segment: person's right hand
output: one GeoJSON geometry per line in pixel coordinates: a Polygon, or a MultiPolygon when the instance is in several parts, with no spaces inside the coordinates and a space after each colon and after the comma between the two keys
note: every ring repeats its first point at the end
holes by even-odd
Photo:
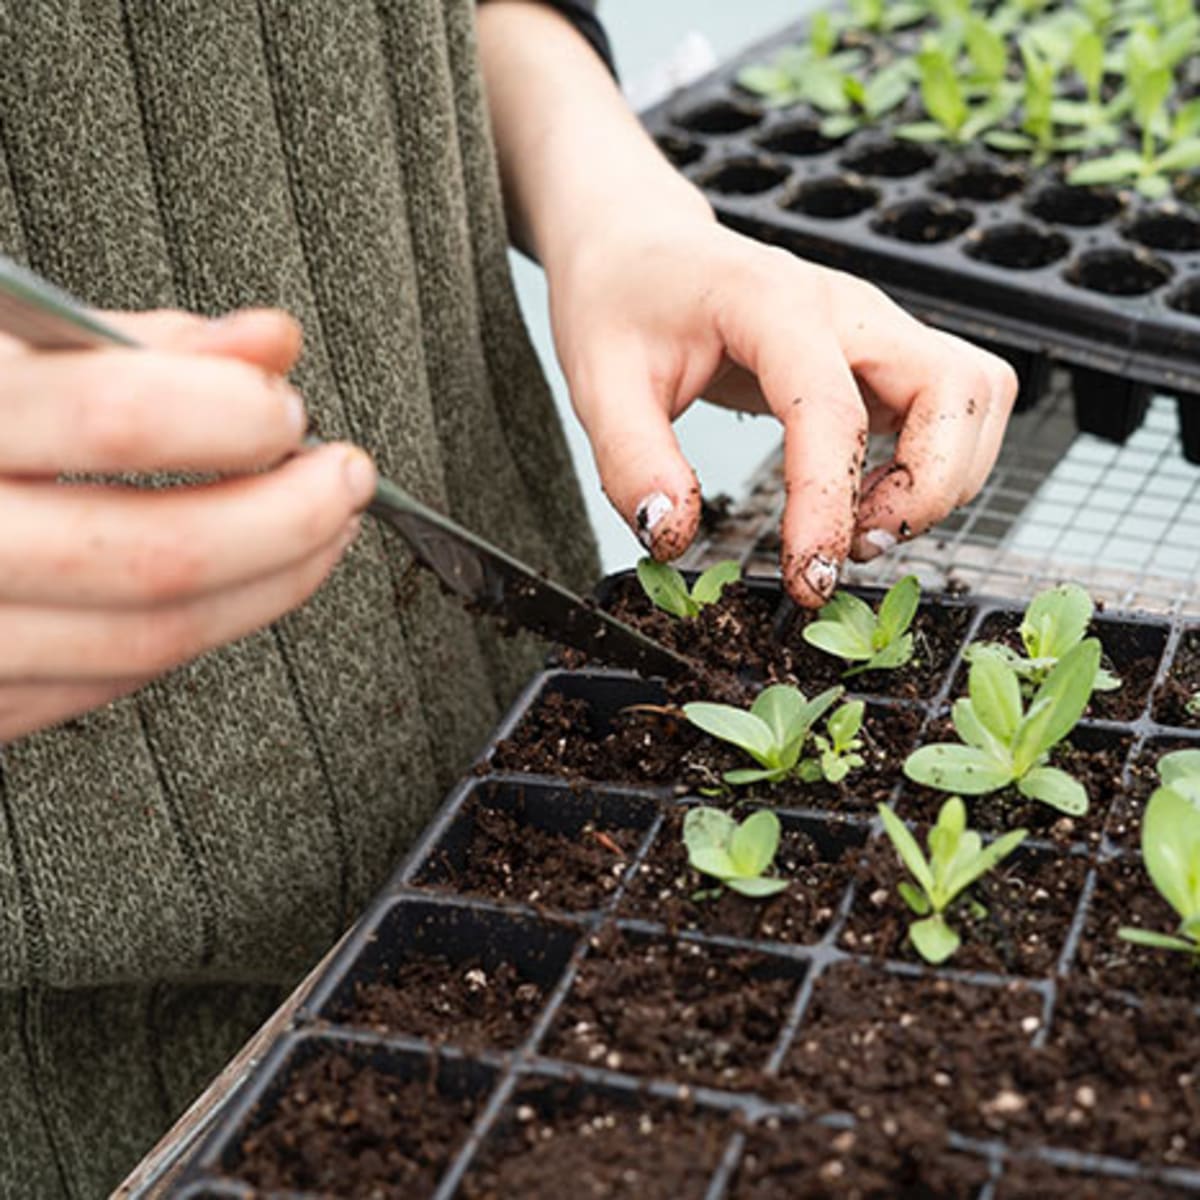
{"type": "Polygon", "coordinates": [[[171,312],[114,317],[112,322],[148,348],[45,353],[0,336],[0,726],[0,743],[92,709],[207,651],[258,629],[304,601],[317,588],[353,539],[376,478],[367,454],[343,443],[296,455],[306,428],[302,401],[283,379],[299,354],[300,332],[294,321],[279,311],[243,311],[217,321],[171,312]],[[58,482],[61,473],[101,474],[190,471],[237,476],[201,486],[148,489],[58,482]]]}

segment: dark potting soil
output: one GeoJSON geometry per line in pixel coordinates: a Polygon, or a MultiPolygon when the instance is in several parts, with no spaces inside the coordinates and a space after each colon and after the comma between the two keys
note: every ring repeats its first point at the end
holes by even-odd
{"type": "Polygon", "coordinates": [[[913,621],[914,657],[907,665],[893,670],[872,671],[845,678],[844,671],[855,666],[807,644],[802,637],[802,628],[819,617],[816,612],[797,611],[785,635],[792,656],[792,670],[802,688],[810,695],[840,683],[857,693],[916,700],[932,698],[941,685],[966,632],[969,621],[969,610],[953,608],[933,609],[922,605],[913,621]]]}
{"type": "Polygon", "coordinates": [[[456,892],[568,911],[587,911],[600,906],[618,885],[641,839],[641,832],[626,828],[598,828],[588,824],[574,837],[540,828],[476,799],[469,808],[473,831],[462,864],[446,861],[440,864],[444,876],[437,885],[456,892]]]}
{"type": "Polygon", "coordinates": [[[352,1002],[334,1016],[339,1023],[368,1028],[380,1033],[398,1033],[473,1049],[514,1049],[523,1042],[546,998],[546,989],[536,981],[524,977],[512,963],[503,962],[489,970],[479,961],[456,962],[440,957],[428,957],[404,963],[387,972],[387,982],[358,983],[352,1002]]]}
{"type": "Polygon", "coordinates": [[[750,1132],[746,1150],[730,1191],[730,1200],[963,1200],[974,1200],[989,1174],[986,1161],[945,1149],[945,1132],[911,1114],[886,1119],[878,1126],[862,1124],[853,1129],[832,1129],[813,1124],[790,1124],[772,1120],[750,1132]]]}
{"type": "Polygon", "coordinates": [[[1021,1113],[1021,1132],[1039,1143],[1165,1165],[1194,1167],[1200,1160],[1200,1082],[1195,1043],[1195,1009],[1191,1003],[1158,999],[1134,1006],[1083,982],[1069,981],[1061,986],[1047,1048],[1030,1056],[1024,1083],[1030,1106],[1021,1113]]]}
{"type": "Polygon", "coordinates": [[[1109,815],[1105,830],[1109,839],[1123,849],[1140,849],[1141,823],[1147,801],[1160,782],[1155,768],[1159,758],[1170,751],[1197,747],[1197,742],[1179,738],[1166,738],[1151,740],[1142,746],[1127,769],[1127,783],[1113,805],[1109,815]]]}
{"type": "MultiPolygon", "coordinates": [[[[1087,862],[1081,857],[1058,855],[1021,848],[977,882],[949,911],[947,921],[963,940],[951,962],[955,968],[1035,977],[1051,974],[1065,943],[1087,875],[1087,862]],[[972,912],[971,900],[983,905],[984,912],[972,912]]],[[[909,940],[908,929],[915,917],[897,892],[897,883],[909,877],[889,841],[881,839],[873,844],[861,870],[857,892],[841,942],[845,950],[918,963],[923,962],[909,940]]],[[[926,844],[927,828],[916,831],[923,848],[926,844]]]]}
{"type": "MultiPolygon", "coordinates": [[[[1120,677],[1123,686],[1110,692],[1094,692],[1084,717],[1131,723],[1140,717],[1155,679],[1161,652],[1148,653],[1138,634],[1145,636],[1139,627],[1107,622],[1093,622],[1088,635],[1098,637],[1102,644],[1104,665],[1120,677]]],[[[992,614],[984,620],[974,640],[1001,642],[1022,655],[1024,650],[1019,633],[1021,613],[992,614]]],[[[955,684],[955,695],[966,693],[965,663],[955,684]]]]}
{"type": "Polygon", "coordinates": [[[1139,855],[1110,861],[1099,866],[1096,884],[1078,949],[1075,970],[1085,972],[1088,978],[1101,985],[1154,996],[1175,997],[1200,1003],[1200,972],[1187,955],[1139,946],[1117,937],[1120,926],[1133,926],[1166,934],[1177,934],[1179,919],[1168,903],[1156,892],[1139,855]]]}
{"type": "Polygon", "coordinates": [[[1191,728],[1200,727],[1200,715],[1189,712],[1186,706],[1200,690],[1200,629],[1193,629],[1186,633],[1181,640],[1165,681],[1154,706],[1154,719],[1163,724],[1191,728]]]}
{"type": "Polygon", "coordinates": [[[1163,1184],[1081,1174],[1054,1168],[1034,1160],[1009,1160],[994,1195],[996,1200],[1130,1200],[1180,1200],[1184,1197],[1197,1195],[1195,1191],[1163,1184]]]}
{"type": "Polygon", "coordinates": [[[565,1084],[527,1085],[511,1100],[496,1129],[485,1141],[459,1192],[467,1200],[513,1200],[517,1198],[601,1200],[620,1197],[641,1200],[702,1200],[731,1132],[728,1122],[715,1115],[662,1104],[643,1097],[621,1099],[572,1089],[565,1084]]]}
{"type": "Polygon", "coordinates": [[[626,938],[611,928],[595,935],[595,951],[585,962],[547,1038],[545,1054],[616,1070],[726,1088],[754,1087],[772,1049],[798,985],[798,975],[792,967],[760,955],[703,947],[694,943],[626,938]]]}
{"type": "Polygon", "coordinates": [[[1035,991],[1017,983],[1000,988],[984,988],[945,979],[897,976],[850,964],[832,968],[818,980],[808,1012],[785,1059],[777,1087],[780,1098],[802,1103],[811,1113],[849,1112],[870,1123],[914,1112],[962,1132],[986,1135],[995,1129],[1012,1104],[1025,1102],[1012,1096],[1013,1076],[1042,1020],[1042,997],[1035,991]]]}
{"type": "MultiPolygon", "coordinates": [[[[1082,783],[1089,797],[1089,811],[1081,817],[1070,817],[1045,804],[1025,798],[1014,787],[984,796],[965,796],[969,826],[991,834],[1026,827],[1032,836],[1065,844],[1080,841],[1098,845],[1109,809],[1122,794],[1122,770],[1132,739],[1102,730],[1076,727],[1067,740],[1051,750],[1050,764],[1063,770],[1082,783]]],[[[948,795],[906,780],[897,811],[906,819],[921,823],[933,823],[948,795]]],[[[923,744],[959,741],[949,720],[935,723],[922,738],[923,744]]]]}
{"type": "Polygon", "coordinates": [[[617,910],[621,916],[660,922],[672,930],[694,930],[737,937],[793,943],[809,943],[819,940],[832,921],[853,870],[863,832],[850,826],[844,830],[845,837],[828,846],[828,853],[802,829],[785,825],[771,873],[789,881],[788,889],[768,900],[746,898],[691,869],[682,837],[684,810],[678,808],[670,813],[645,860],[639,865],[617,910]]]}
{"type": "Polygon", "coordinates": [[[432,1078],[405,1081],[375,1068],[359,1065],[333,1052],[310,1061],[294,1072],[266,1121],[243,1138],[233,1174],[265,1190],[321,1191],[362,1200],[410,1200],[414,1195],[428,1195],[468,1134],[477,1109],[476,1099],[450,1097],[439,1090],[432,1078]]]}
{"type": "MultiPolygon", "coordinates": [[[[497,769],[580,779],[675,787],[679,792],[723,788],[723,772],[754,764],[744,753],[693,728],[674,705],[629,709],[619,714],[609,727],[599,725],[586,701],[547,692],[508,739],[499,744],[491,764],[497,769]]],[[[753,797],[777,806],[873,812],[879,802],[889,800],[900,776],[902,763],[914,745],[924,716],[920,709],[872,707],[867,710],[862,736],[864,764],[839,785],[788,780],[774,785],[762,784],[739,790],[738,797],[753,797]]],[[[753,691],[741,701],[749,704],[753,691]]]]}

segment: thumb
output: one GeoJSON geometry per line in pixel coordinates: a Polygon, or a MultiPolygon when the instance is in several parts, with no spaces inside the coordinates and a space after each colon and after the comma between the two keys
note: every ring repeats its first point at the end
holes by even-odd
{"type": "Polygon", "coordinates": [[[671,422],[669,398],[654,395],[648,370],[640,371],[628,362],[619,363],[620,354],[611,354],[603,365],[590,372],[586,381],[571,387],[575,409],[588,435],[604,492],[644,546],[658,561],[670,560],[682,554],[692,542],[698,528],[701,504],[699,480],[683,456],[671,422]]]}

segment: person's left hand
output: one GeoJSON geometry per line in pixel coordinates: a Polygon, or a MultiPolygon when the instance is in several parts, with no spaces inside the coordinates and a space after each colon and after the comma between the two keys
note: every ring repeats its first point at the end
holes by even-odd
{"type": "Polygon", "coordinates": [[[931,527],[978,492],[995,462],[1017,389],[1014,372],[1003,360],[917,322],[872,285],[728,231],[699,211],[688,210],[680,219],[647,227],[614,218],[604,236],[588,238],[549,274],[555,340],[576,409],[591,440],[604,490],[656,559],[674,559],[690,544],[699,523],[700,495],[696,476],[682,455],[671,424],[698,396],[752,413],[772,413],[783,423],[787,501],[782,532],[784,582],[798,603],[815,607],[829,598],[846,557],[865,560],[931,527]],[[893,460],[863,479],[862,470],[867,431],[899,433],[893,460]]]}

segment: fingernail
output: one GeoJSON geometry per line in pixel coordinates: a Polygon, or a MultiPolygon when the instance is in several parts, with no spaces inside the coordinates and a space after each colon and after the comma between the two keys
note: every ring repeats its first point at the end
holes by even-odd
{"type": "Polygon", "coordinates": [[[339,540],[338,549],[339,554],[345,551],[356,539],[361,529],[362,522],[361,517],[356,516],[349,521],[343,531],[339,540]]]}
{"type": "Polygon", "coordinates": [[[373,464],[367,455],[360,451],[352,451],[346,455],[343,465],[344,475],[351,495],[357,508],[364,508],[373,497],[376,481],[376,472],[373,464]]]}
{"type": "Polygon", "coordinates": [[[837,585],[840,569],[840,564],[821,555],[813,555],[801,574],[812,591],[827,600],[833,593],[837,585]]]}
{"type": "Polygon", "coordinates": [[[294,438],[299,439],[303,437],[307,427],[307,414],[303,399],[298,392],[285,381],[280,380],[277,385],[284,402],[286,418],[289,430],[294,438]]]}
{"type": "Polygon", "coordinates": [[[893,549],[900,540],[888,530],[881,528],[875,528],[867,531],[860,536],[859,542],[860,560],[868,561],[893,549]]]}
{"type": "Polygon", "coordinates": [[[670,514],[674,507],[672,500],[663,492],[654,492],[644,498],[637,506],[635,517],[636,535],[643,546],[648,550],[652,548],[654,529],[670,514]]]}

